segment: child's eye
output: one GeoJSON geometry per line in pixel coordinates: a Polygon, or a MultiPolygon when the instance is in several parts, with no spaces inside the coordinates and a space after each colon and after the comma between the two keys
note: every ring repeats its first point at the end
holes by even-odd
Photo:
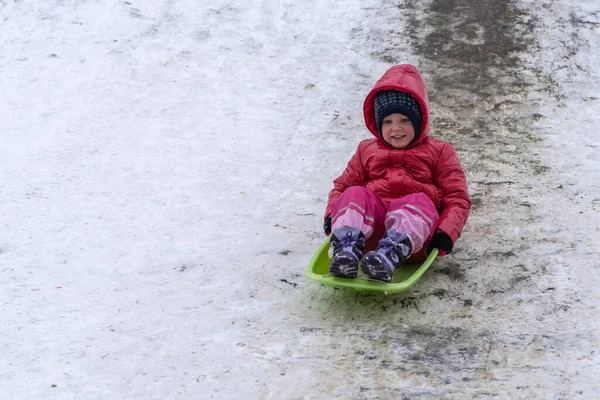
{"type": "Polygon", "coordinates": [[[391,120],[385,120],[384,119],[383,124],[390,124],[391,122],[391,120]]]}
{"type": "Polygon", "coordinates": [[[401,121],[402,123],[406,123],[410,122],[410,119],[408,118],[403,119],[401,121]]]}

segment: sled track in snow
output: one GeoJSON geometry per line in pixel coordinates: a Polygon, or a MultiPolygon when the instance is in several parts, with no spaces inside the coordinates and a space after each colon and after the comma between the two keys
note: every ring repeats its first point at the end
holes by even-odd
{"type": "MultiPolygon", "coordinates": [[[[472,294],[488,298],[529,284],[531,271],[519,264],[517,254],[522,253],[522,245],[533,238],[519,237],[509,240],[504,233],[509,221],[520,220],[524,226],[533,218],[532,205],[522,198],[524,193],[541,190],[534,187],[548,169],[536,154],[535,148],[541,139],[532,127],[543,116],[535,111],[536,99],[531,93],[555,94],[558,90],[551,78],[530,66],[527,61],[529,55],[540,51],[535,36],[536,18],[525,9],[519,9],[514,2],[485,0],[474,7],[471,1],[435,0],[426,8],[419,2],[408,3],[406,10],[413,22],[406,32],[422,60],[420,67],[429,79],[433,121],[432,134],[453,144],[459,152],[468,175],[473,204],[471,216],[466,231],[452,258],[458,269],[480,268],[484,262],[490,272],[482,282],[482,276],[466,272],[465,277],[480,285],[472,294]],[[418,20],[423,14],[427,18],[418,20]]],[[[464,288],[457,288],[458,293],[465,293],[464,288]]]]}

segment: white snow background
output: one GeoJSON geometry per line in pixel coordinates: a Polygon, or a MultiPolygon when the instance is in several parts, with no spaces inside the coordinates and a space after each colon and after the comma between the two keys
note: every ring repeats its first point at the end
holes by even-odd
{"type": "MultiPolygon", "coordinates": [[[[393,3],[382,1],[160,1],[0,1],[0,399],[188,399],[470,398],[593,399],[600,390],[599,324],[600,164],[598,153],[600,70],[600,4],[549,0],[550,7],[537,7],[535,2],[520,2],[540,18],[538,38],[542,50],[527,60],[530,66],[551,76],[562,98],[539,94],[533,111],[545,115],[533,127],[541,138],[535,150],[548,171],[525,182],[534,189],[528,194],[512,193],[516,202],[527,202],[533,222],[522,221],[487,208],[469,221],[455,253],[434,265],[412,293],[433,293],[443,287],[457,295],[455,299],[424,298],[417,309],[405,306],[408,296],[373,297],[326,288],[303,277],[307,262],[322,240],[321,223],[328,190],[362,139],[370,137],[362,121],[362,102],[369,89],[390,65],[371,56],[392,26],[398,30],[411,23],[393,3]],[[537,269],[525,291],[509,290],[490,299],[475,286],[462,285],[435,271],[463,263],[468,283],[503,275],[503,263],[487,264],[485,248],[502,249],[504,237],[524,242],[518,265],[537,269]],[[410,341],[430,328],[440,357],[426,349],[427,342],[410,341]],[[583,20],[576,37],[554,21],[583,20]],[[481,235],[477,224],[492,226],[491,235],[481,235]],[[472,307],[463,307],[465,293],[475,300],[472,307]]],[[[469,170],[476,162],[461,144],[455,142],[470,180],[486,179],[469,170]]],[[[407,45],[397,58],[418,66],[421,61],[407,45]]]]}

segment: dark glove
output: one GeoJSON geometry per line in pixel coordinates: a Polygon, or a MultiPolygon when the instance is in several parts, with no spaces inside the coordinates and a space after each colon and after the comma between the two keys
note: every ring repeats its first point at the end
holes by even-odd
{"type": "Polygon", "coordinates": [[[331,216],[327,216],[324,222],[324,231],[325,235],[329,236],[331,233],[331,216]]]}
{"type": "Polygon", "coordinates": [[[438,230],[433,236],[430,242],[427,251],[428,255],[434,248],[438,248],[440,256],[451,253],[453,248],[453,243],[448,235],[438,230]]]}

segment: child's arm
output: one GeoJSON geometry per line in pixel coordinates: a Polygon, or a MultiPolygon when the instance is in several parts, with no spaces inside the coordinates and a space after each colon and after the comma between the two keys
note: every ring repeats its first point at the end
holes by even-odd
{"type": "Polygon", "coordinates": [[[348,163],[346,168],[342,174],[333,181],[334,187],[329,193],[328,201],[325,213],[325,220],[331,214],[331,207],[333,203],[348,187],[355,186],[363,186],[367,180],[367,174],[362,161],[362,150],[366,141],[364,141],[359,144],[355,153],[348,163]]]}
{"type": "Polygon", "coordinates": [[[460,236],[469,215],[471,204],[466,177],[458,156],[454,148],[450,144],[445,144],[435,166],[433,178],[436,185],[442,192],[443,196],[442,208],[439,224],[437,230],[446,234],[450,239],[453,245],[460,236]]]}

